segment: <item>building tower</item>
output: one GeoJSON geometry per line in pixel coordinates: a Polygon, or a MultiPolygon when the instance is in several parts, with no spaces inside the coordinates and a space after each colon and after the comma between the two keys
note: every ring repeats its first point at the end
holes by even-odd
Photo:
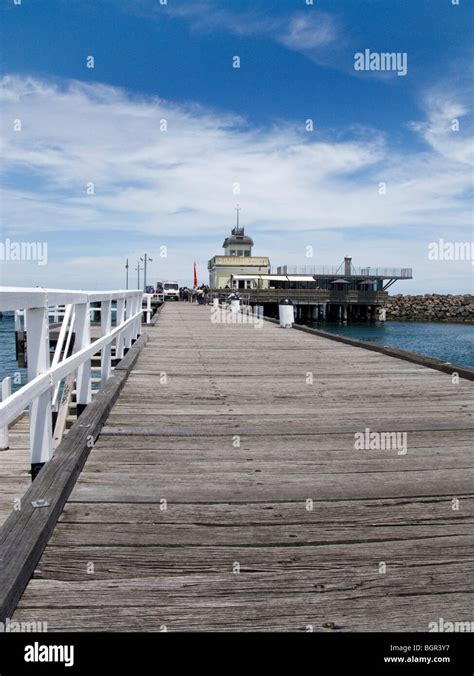
{"type": "Polygon", "coordinates": [[[224,255],[214,257],[208,262],[209,278],[209,284],[212,289],[231,288],[246,288],[250,284],[250,280],[234,280],[234,276],[256,276],[269,273],[270,263],[268,257],[258,257],[252,256],[252,248],[254,244],[252,238],[246,235],[244,227],[240,225],[239,220],[240,207],[238,205],[236,209],[237,214],[236,225],[232,228],[230,236],[226,237],[223,244],[224,255]]]}
{"type": "Polygon", "coordinates": [[[245,235],[245,231],[244,226],[240,226],[239,221],[239,216],[240,208],[238,205],[236,209],[237,215],[236,226],[232,229],[230,237],[227,236],[223,244],[224,252],[224,256],[238,256],[251,257],[252,253],[253,240],[249,237],[245,235]]]}

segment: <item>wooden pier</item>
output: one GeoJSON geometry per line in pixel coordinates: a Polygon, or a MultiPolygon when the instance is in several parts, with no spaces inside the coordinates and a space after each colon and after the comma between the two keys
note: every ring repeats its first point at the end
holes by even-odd
{"type": "MultiPolygon", "coordinates": [[[[424,366],[295,330],[284,330],[266,320],[260,328],[247,324],[212,323],[210,307],[181,303],[166,306],[154,327],[146,328],[148,338],[94,446],[13,615],[14,620],[47,622],[49,631],[201,631],[205,630],[364,631],[427,631],[430,622],[472,620],[473,521],[472,382],[424,366]],[[367,429],[382,432],[407,432],[407,450],[355,450],[354,435],[367,429]]],[[[11,529],[17,527],[13,520],[0,531],[0,553],[5,554],[11,529]]],[[[41,516],[32,514],[23,533],[25,538],[41,516]]]]}
{"type": "Polygon", "coordinates": [[[29,438],[28,427],[28,417],[25,413],[10,427],[9,438],[9,448],[0,450],[0,527],[10,514],[13,508],[20,505],[23,496],[31,483],[29,438]]]}

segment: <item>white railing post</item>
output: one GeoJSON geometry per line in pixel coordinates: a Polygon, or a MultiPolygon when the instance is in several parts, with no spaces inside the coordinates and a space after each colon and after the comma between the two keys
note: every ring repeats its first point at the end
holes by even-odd
{"type": "MultiPolygon", "coordinates": [[[[111,343],[108,343],[101,351],[101,387],[104,386],[111,374],[111,343]]],[[[101,336],[107,336],[111,331],[111,300],[101,301],[101,336]]]]}
{"type": "MultiPolygon", "coordinates": [[[[124,322],[125,318],[125,298],[120,298],[117,300],[116,321],[116,326],[120,325],[124,322]]],[[[115,350],[117,359],[122,359],[124,352],[124,345],[125,337],[124,332],[120,332],[116,340],[116,346],[115,350]]]]}
{"type": "MultiPolygon", "coordinates": [[[[76,336],[74,348],[74,352],[78,352],[90,345],[90,310],[89,303],[80,303],[75,306],[75,316],[76,336]]],[[[77,368],[76,391],[77,415],[79,416],[87,405],[91,400],[91,360],[89,359],[82,364],[77,368]]]]}
{"type": "Polygon", "coordinates": [[[143,316],[142,310],[143,300],[143,294],[138,291],[136,299],[136,311],[139,315],[136,320],[136,330],[135,339],[141,334],[142,316],[143,316]]]}
{"type": "Polygon", "coordinates": [[[151,305],[151,301],[152,297],[150,294],[146,294],[144,297],[146,301],[145,313],[146,315],[146,324],[149,324],[151,320],[151,312],[152,310],[151,305]]]}
{"type": "MultiPolygon", "coordinates": [[[[132,341],[133,326],[131,323],[127,328],[124,333],[124,346],[127,350],[130,348],[132,341]]],[[[132,297],[128,296],[126,300],[126,319],[128,320],[133,315],[134,301],[132,297]]]]}
{"type": "Polygon", "coordinates": [[[137,292],[133,297],[132,308],[132,315],[140,313],[138,317],[132,322],[133,326],[132,331],[132,340],[136,340],[140,332],[141,319],[142,307],[142,294],[137,292]]]}
{"type": "MultiPolygon", "coordinates": [[[[31,402],[29,409],[29,417],[32,479],[34,479],[45,462],[49,461],[53,454],[52,431],[52,412],[51,408],[52,396],[52,389],[50,387],[31,402]]],[[[31,308],[26,310],[27,329],[27,355],[28,377],[29,383],[39,375],[50,369],[48,306],[39,308],[31,308]]]]}
{"type": "MultiPolygon", "coordinates": [[[[1,386],[1,401],[5,401],[11,394],[11,377],[7,377],[2,380],[1,386]]],[[[6,426],[0,429],[0,450],[7,450],[9,447],[9,439],[8,424],[6,426]]]]}

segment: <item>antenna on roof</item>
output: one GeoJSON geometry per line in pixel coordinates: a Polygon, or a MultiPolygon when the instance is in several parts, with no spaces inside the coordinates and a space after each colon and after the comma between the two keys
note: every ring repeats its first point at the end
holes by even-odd
{"type": "Polygon", "coordinates": [[[243,227],[240,227],[239,222],[239,213],[241,209],[239,205],[237,203],[237,207],[235,208],[236,212],[236,225],[232,230],[232,234],[235,235],[242,235],[244,231],[243,227]]]}

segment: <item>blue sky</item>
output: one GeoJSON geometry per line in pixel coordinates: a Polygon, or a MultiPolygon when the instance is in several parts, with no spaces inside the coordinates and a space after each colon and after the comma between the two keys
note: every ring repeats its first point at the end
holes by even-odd
{"type": "Polygon", "coordinates": [[[47,241],[49,264],[4,263],[1,283],[90,288],[123,287],[125,257],[133,264],[145,250],[152,254],[151,277],[191,282],[193,259],[197,260],[200,281],[207,281],[206,260],[221,251],[221,244],[233,221],[237,202],[242,206],[242,220],[256,242],[255,253],[270,256],[272,264],[332,265],[350,253],[357,265],[414,267],[415,281],[396,284],[393,292],[472,292],[472,262],[428,260],[430,241],[472,242],[472,73],[473,3],[466,0],[356,0],[281,0],[167,0],[75,0],[2,0],[0,18],[2,25],[2,240],[47,241]],[[407,73],[354,70],[354,54],[365,51],[407,53],[407,73]],[[86,68],[86,57],[94,56],[94,69],[86,68]],[[315,250],[312,260],[305,256],[308,244],[315,250]],[[13,130],[13,120],[21,119],[21,131],[13,130]],[[314,130],[306,131],[306,119],[313,119],[314,130]],[[232,68],[235,55],[240,56],[240,69],[232,68]],[[87,194],[86,185],[94,183],[94,194],[87,194]]]}

